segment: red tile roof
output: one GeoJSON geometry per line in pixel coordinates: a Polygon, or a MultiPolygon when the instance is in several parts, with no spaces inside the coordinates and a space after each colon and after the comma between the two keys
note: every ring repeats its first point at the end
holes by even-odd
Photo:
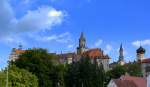
{"type": "Polygon", "coordinates": [[[26,52],[26,50],[22,50],[16,49],[14,50],[16,54],[21,54],[26,52]]]}
{"type": "Polygon", "coordinates": [[[122,80],[126,80],[133,81],[137,86],[135,87],[146,87],[147,83],[145,78],[139,77],[127,76],[123,76],[119,78],[122,80]]]}
{"type": "Polygon", "coordinates": [[[146,58],[146,59],[141,60],[143,61],[138,60],[137,62],[140,64],[145,63],[150,63],[150,58],[146,58]]]}
{"type": "Polygon", "coordinates": [[[87,56],[91,58],[99,58],[106,59],[110,59],[108,55],[105,55],[101,49],[97,48],[93,49],[90,49],[82,54],[85,56],[87,56]]]}
{"type": "Polygon", "coordinates": [[[131,80],[125,80],[117,79],[112,80],[114,81],[117,86],[118,87],[137,87],[137,85],[131,80]]]}
{"type": "Polygon", "coordinates": [[[150,58],[145,58],[147,59],[142,60],[142,63],[150,63],[150,58]]]}

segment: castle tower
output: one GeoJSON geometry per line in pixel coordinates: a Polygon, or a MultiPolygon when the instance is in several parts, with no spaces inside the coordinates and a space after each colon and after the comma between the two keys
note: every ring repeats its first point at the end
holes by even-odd
{"type": "Polygon", "coordinates": [[[77,54],[80,55],[86,50],[86,40],[84,36],[84,33],[82,31],[79,39],[79,46],[77,48],[77,54]]]}
{"type": "Polygon", "coordinates": [[[137,56],[137,61],[141,61],[141,60],[145,59],[145,52],[146,52],[144,48],[141,46],[136,50],[137,56]]]}
{"type": "Polygon", "coordinates": [[[122,44],[120,45],[119,54],[119,58],[118,62],[120,65],[124,65],[125,64],[124,60],[123,49],[122,44]]]}

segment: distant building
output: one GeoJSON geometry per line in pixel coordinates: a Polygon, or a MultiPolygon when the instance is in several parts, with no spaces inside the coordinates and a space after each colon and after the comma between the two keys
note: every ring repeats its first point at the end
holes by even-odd
{"type": "Polygon", "coordinates": [[[82,53],[83,53],[87,50],[86,43],[86,39],[83,32],[82,32],[80,37],[79,40],[79,46],[77,48],[77,55],[82,55],[82,53]]]}
{"type": "Polygon", "coordinates": [[[118,79],[112,79],[109,83],[107,87],[147,87],[147,82],[145,78],[140,77],[126,76],[122,76],[118,79]]]}
{"type": "Polygon", "coordinates": [[[83,32],[82,32],[79,39],[79,46],[77,47],[77,51],[72,53],[69,53],[59,54],[60,58],[59,56],[59,61],[65,63],[69,63],[69,64],[73,62],[79,61],[82,57],[87,57],[91,58],[92,63],[94,61],[97,61],[95,62],[99,65],[102,64],[105,71],[108,71],[109,69],[109,63],[110,57],[108,55],[104,54],[102,50],[98,48],[94,48],[88,49],[86,45],[86,39],[83,32]]]}
{"type": "Polygon", "coordinates": [[[94,62],[95,62],[99,65],[101,65],[102,64],[105,71],[108,71],[109,69],[109,63],[110,57],[108,55],[104,54],[102,50],[98,48],[92,48],[94,49],[90,49],[84,52],[83,55],[83,56],[91,58],[91,61],[94,62]]]}
{"type": "Polygon", "coordinates": [[[14,61],[19,58],[19,57],[22,53],[26,53],[24,52],[27,51],[22,49],[22,45],[19,45],[19,46],[18,50],[17,48],[13,48],[11,53],[9,57],[9,61],[14,61]]]}
{"type": "Polygon", "coordinates": [[[141,66],[142,72],[144,77],[148,76],[149,74],[150,76],[150,58],[146,58],[145,56],[146,50],[141,46],[136,50],[137,54],[137,61],[141,66]]]}
{"type": "Polygon", "coordinates": [[[148,75],[147,80],[147,87],[150,87],[150,75],[148,75]]]}
{"type": "MultiPolygon", "coordinates": [[[[136,61],[132,62],[129,62],[129,65],[131,63],[136,63],[140,64],[143,75],[145,77],[149,75],[150,75],[150,58],[146,58],[145,55],[146,51],[141,45],[136,51],[136,61]]],[[[128,63],[125,63],[123,53],[123,48],[121,43],[119,51],[119,60],[116,62],[114,62],[109,65],[110,67],[111,68],[112,68],[119,64],[120,65],[127,65],[128,63]]]]}
{"type": "Polygon", "coordinates": [[[125,65],[124,55],[124,51],[123,46],[121,43],[119,50],[119,54],[118,61],[114,62],[113,61],[110,65],[109,63],[110,70],[111,69],[116,66],[119,65],[123,65],[121,66],[125,65]]]}
{"type": "Polygon", "coordinates": [[[118,64],[120,65],[124,65],[125,63],[124,58],[124,54],[123,56],[124,51],[121,43],[119,51],[119,57],[118,64]]]}
{"type": "Polygon", "coordinates": [[[146,50],[141,46],[136,50],[137,56],[137,61],[143,61],[141,60],[145,59],[145,54],[146,50]]]}
{"type": "Polygon", "coordinates": [[[64,53],[62,54],[58,54],[58,58],[59,60],[58,61],[62,63],[72,64],[70,63],[77,61],[79,61],[77,60],[81,57],[75,53],[64,53]]]}
{"type": "MultiPolygon", "coordinates": [[[[52,59],[55,61],[59,61],[57,62],[71,64],[73,62],[79,61],[82,57],[87,57],[91,58],[92,63],[93,61],[97,61],[95,62],[99,65],[102,64],[105,71],[108,71],[109,69],[109,63],[110,57],[108,55],[104,54],[102,50],[98,48],[96,48],[88,49],[86,46],[86,39],[83,32],[82,32],[79,39],[79,44],[77,48],[76,52],[68,53],[60,53],[62,54],[51,53],[49,54],[56,55],[59,57],[56,59],[52,59]]],[[[14,61],[19,58],[19,54],[20,55],[26,51],[27,50],[22,50],[22,46],[20,45],[18,49],[14,48],[13,49],[10,55],[10,61],[14,61]]]]}

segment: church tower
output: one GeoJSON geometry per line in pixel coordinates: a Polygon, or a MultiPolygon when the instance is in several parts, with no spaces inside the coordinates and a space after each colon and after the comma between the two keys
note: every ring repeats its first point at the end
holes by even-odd
{"type": "Polygon", "coordinates": [[[120,65],[124,65],[125,64],[124,60],[123,49],[122,44],[120,45],[119,54],[119,58],[118,62],[120,65]]]}
{"type": "Polygon", "coordinates": [[[137,56],[137,61],[141,61],[141,60],[145,59],[145,52],[146,52],[144,48],[141,46],[136,50],[137,56]]]}
{"type": "Polygon", "coordinates": [[[84,36],[84,33],[82,31],[79,39],[79,46],[77,48],[77,54],[80,55],[86,50],[86,40],[84,36]]]}

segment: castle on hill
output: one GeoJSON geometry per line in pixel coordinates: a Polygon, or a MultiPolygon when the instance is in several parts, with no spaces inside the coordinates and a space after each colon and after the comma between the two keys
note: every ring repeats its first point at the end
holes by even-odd
{"type": "MultiPolygon", "coordinates": [[[[104,54],[103,50],[99,48],[87,48],[86,39],[83,32],[82,32],[79,38],[79,43],[77,49],[76,47],[76,52],[69,53],[65,53],[57,54],[55,53],[53,54],[58,56],[58,57],[57,61],[61,63],[66,63],[70,64],[74,62],[79,61],[82,57],[86,56],[86,57],[88,56],[91,60],[93,62],[97,62],[98,65],[101,65],[102,64],[105,71],[107,71],[111,69],[111,67],[112,67],[118,64],[120,65],[124,65],[126,64],[124,56],[123,52],[124,53],[123,45],[122,44],[120,45],[118,61],[113,63],[109,64],[110,58],[107,54],[104,54]]],[[[146,51],[141,45],[136,51],[136,62],[140,64],[141,65],[142,73],[143,71],[143,76],[146,76],[150,74],[150,58],[146,58],[145,55],[146,51]]],[[[9,60],[12,61],[14,61],[19,58],[19,55],[27,51],[25,50],[23,50],[21,44],[18,49],[14,48],[13,48],[11,53],[10,56],[9,60]]],[[[51,52],[50,54],[52,54],[51,52]]]]}
{"type": "MultiPolygon", "coordinates": [[[[78,61],[84,56],[88,57],[90,58],[92,62],[96,62],[98,65],[102,64],[105,71],[108,71],[109,69],[109,63],[110,57],[108,55],[104,54],[103,50],[99,48],[87,48],[86,39],[83,32],[82,32],[79,39],[79,44],[77,48],[76,47],[76,52],[68,53],[55,54],[58,56],[57,62],[58,61],[62,63],[66,63],[70,64],[70,63],[78,61]]],[[[18,56],[26,51],[24,50],[22,50],[22,46],[19,46],[19,49],[13,48],[13,50],[12,51],[9,59],[10,61],[14,61],[20,57],[18,56]]]]}

